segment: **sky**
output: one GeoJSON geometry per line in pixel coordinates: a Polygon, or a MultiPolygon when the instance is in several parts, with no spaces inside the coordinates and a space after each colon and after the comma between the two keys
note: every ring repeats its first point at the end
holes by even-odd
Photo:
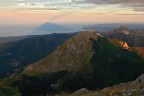
{"type": "Polygon", "coordinates": [[[0,24],[41,24],[45,22],[49,22],[66,23],[144,23],[144,0],[1,0],[0,3],[0,24]]]}
{"type": "Polygon", "coordinates": [[[23,34],[30,32],[31,32],[37,28],[37,27],[46,22],[51,22],[61,24],[99,24],[120,23],[129,23],[131,24],[144,23],[144,0],[0,0],[0,36],[6,36],[12,34],[17,34],[19,33],[17,32],[22,32],[18,34],[23,34]]]}

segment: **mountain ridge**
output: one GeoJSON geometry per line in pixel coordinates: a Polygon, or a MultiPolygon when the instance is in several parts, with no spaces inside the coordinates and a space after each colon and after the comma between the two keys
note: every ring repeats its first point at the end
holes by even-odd
{"type": "MultiPolygon", "coordinates": [[[[95,32],[91,32],[91,30],[89,33],[89,31],[85,33],[83,32],[81,32],[76,35],[71,37],[71,39],[70,39],[65,42],[66,46],[62,46],[64,45],[58,47],[58,49],[57,47],[54,53],[49,55],[50,56],[46,57],[46,61],[45,60],[45,59],[41,60],[41,61],[37,62],[37,66],[40,66],[38,65],[39,63],[40,62],[41,64],[43,60],[43,62],[49,61],[50,59],[50,61],[53,60],[54,62],[56,61],[51,58],[48,60],[47,59],[48,58],[52,55],[58,56],[59,56],[59,52],[62,53],[64,52],[60,51],[66,48],[64,47],[68,47],[68,49],[71,49],[74,53],[74,51],[78,53],[78,54],[81,52],[77,52],[81,50],[81,49],[84,50],[88,49],[90,52],[92,49],[91,47],[90,49],[86,47],[85,48],[83,47],[82,49],[82,47],[80,49],[76,49],[76,45],[75,47],[72,43],[78,43],[76,44],[80,47],[81,46],[84,46],[84,44],[88,44],[90,39],[95,39],[96,41],[99,37],[103,37],[101,35],[95,32]],[[81,42],[84,41],[86,42],[81,42]],[[92,34],[89,34],[90,33],[92,34]]],[[[28,72],[28,69],[32,69],[31,64],[25,71],[27,70],[28,72]]],[[[53,71],[56,70],[54,69],[56,68],[53,68],[49,70],[53,71]]],[[[86,46],[90,46],[92,45],[88,45],[86,46]]],[[[68,57],[69,52],[67,55],[68,57]]],[[[44,69],[41,70],[44,71],[44,69]]],[[[91,57],[90,54],[89,56],[91,57]]]]}

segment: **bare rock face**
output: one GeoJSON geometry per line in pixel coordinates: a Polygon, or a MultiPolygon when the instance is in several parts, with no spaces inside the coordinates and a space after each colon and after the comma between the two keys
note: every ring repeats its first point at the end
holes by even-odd
{"type": "Polygon", "coordinates": [[[144,74],[140,75],[134,82],[136,84],[143,84],[144,86],[144,74]]]}
{"type": "Polygon", "coordinates": [[[122,41],[118,43],[122,46],[120,47],[123,47],[125,49],[129,49],[129,47],[127,43],[122,41]]]}
{"type": "Polygon", "coordinates": [[[125,41],[123,45],[123,46],[125,49],[129,49],[129,47],[127,43],[125,41]]]}

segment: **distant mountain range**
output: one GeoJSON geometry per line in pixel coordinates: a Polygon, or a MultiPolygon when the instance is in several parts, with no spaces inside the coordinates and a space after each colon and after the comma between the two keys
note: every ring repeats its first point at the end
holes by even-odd
{"type": "Polygon", "coordinates": [[[95,24],[87,25],[82,28],[85,30],[90,29],[90,28],[96,31],[103,32],[107,32],[112,31],[112,30],[121,26],[124,26],[130,29],[134,30],[135,29],[140,30],[138,29],[142,30],[140,29],[144,30],[144,26],[143,28],[144,24],[123,24],[119,23],[121,24],[95,24]]]}
{"type": "Polygon", "coordinates": [[[13,36],[9,37],[0,37],[0,43],[11,42],[12,41],[16,41],[24,38],[26,36],[13,36]]]}
{"type": "Polygon", "coordinates": [[[131,30],[127,28],[122,26],[123,27],[117,28],[109,32],[104,33],[100,33],[103,35],[108,38],[114,38],[124,41],[128,43],[128,45],[132,47],[132,46],[139,47],[144,47],[144,30],[131,30]]]}

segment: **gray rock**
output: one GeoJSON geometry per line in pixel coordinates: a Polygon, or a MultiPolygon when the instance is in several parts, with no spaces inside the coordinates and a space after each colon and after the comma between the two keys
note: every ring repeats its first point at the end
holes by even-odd
{"type": "Polygon", "coordinates": [[[87,90],[89,89],[83,88],[79,90],[78,90],[72,94],[72,96],[83,95],[89,94],[91,91],[87,90]]]}
{"type": "Polygon", "coordinates": [[[139,76],[134,82],[136,84],[144,84],[144,74],[143,74],[139,76]]]}

